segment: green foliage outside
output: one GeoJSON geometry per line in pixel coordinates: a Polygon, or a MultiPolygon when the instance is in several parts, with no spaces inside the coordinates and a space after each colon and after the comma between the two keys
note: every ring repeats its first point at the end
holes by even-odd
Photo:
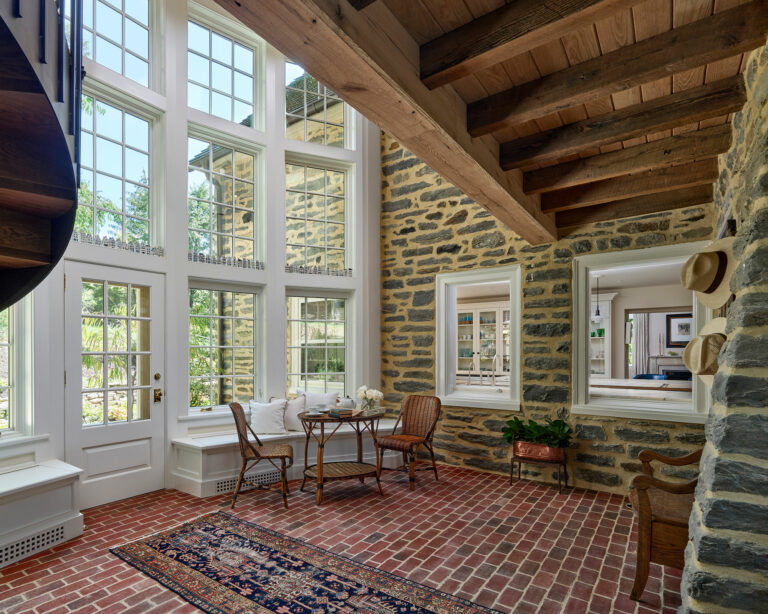
{"type": "Polygon", "coordinates": [[[505,439],[510,443],[520,441],[545,444],[550,447],[564,448],[570,444],[572,429],[564,420],[557,420],[547,419],[545,424],[540,424],[532,420],[525,422],[515,417],[508,421],[502,432],[505,439]]]}

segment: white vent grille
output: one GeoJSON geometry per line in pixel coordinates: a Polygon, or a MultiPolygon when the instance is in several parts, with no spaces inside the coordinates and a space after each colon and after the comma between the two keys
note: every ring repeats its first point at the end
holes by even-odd
{"type": "Polygon", "coordinates": [[[64,541],[64,524],[59,526],[46,530],[5,546],[0,546],[0,567],[1,567],[26,557],[37,552],[47,549],[63,541],[64,541]]]}
{"type": "MultiPolygon", "coordinates": [[[[245,475],[245,478],[255,483],[265,486],[281,481],[281,475],[279,471],[275,470],[270,470],[265,472],[255,473],[249,473],[245,475]]],[[[221,480],[216,483],[216,494],[233,492],[237,483],[237,477],[229,479],[221,480]]],[[[247,484],[243,484],[241,488],[241,492],[254,488],[247,484]]]]}

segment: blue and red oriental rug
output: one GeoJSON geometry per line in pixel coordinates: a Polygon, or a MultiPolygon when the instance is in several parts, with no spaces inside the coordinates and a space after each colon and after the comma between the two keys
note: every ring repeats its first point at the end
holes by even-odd
{"type": "Polygon", "coordinates": [[[216,512],[147,538],[112,549],[112,553],[175,592],[200,609],[214,614],[322,614],[329,612],[344,614],[359,612],[374,614],[491,614],[495,611],[360,563],[222,512],[216,512]]]}

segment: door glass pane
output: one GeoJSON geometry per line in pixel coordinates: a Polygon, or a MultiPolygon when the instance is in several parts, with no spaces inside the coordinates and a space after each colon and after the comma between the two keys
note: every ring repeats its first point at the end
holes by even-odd
{"type": "Polygon", "coordinates": [[[82,426],[110,424],[149,418],[150,410],[150,291],[149,287],[101,280],[83,280],[81,287],[81,383],[83,392],[81,400],[82,426]],[[105,296],[108,317],[103,317],[105,296]]]}

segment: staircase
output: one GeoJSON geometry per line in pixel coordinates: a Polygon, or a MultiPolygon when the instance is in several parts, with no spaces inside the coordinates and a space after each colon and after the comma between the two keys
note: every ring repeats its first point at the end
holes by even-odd
{"type": "Polygon", "coordinates": [[[75,218],[79,177],[79,134],[82,61],[80,35],[82,12],[80,0],[74,0],[69,32],[74,52],[70,54],[66,37],[63,0],[3,0],[0,8],[0,310],[12,304],[34,289],[54,267],[63,254],[71,237],[75,218]]]}

